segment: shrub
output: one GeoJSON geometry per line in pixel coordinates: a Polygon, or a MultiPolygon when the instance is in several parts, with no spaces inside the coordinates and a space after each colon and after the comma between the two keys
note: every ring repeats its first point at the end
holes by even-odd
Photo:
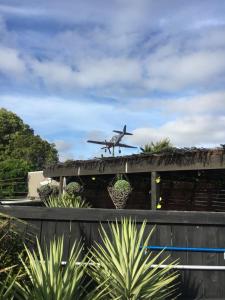
{"type": "Polygon", "coordinates": [[[116,181],[114,185],[114,189],[118,191],[123,191],[127,192],[131,191],[131,187],[129,182],[128,181],[123,179],[120,179],[116,181]]]}
{"type": "Polygon", "coordinates": [[[45,251],[42,250],[37,239],[38,252],[32,252],[26,248],[26,252],[28,257],[28,261],[22,260],[23,265],[30,280],[30,284],[17,284],[18,293],[22,295],[21,299],[28,300],[54,300],[66,300],[83,299],[82,295],[84,292],[82,285],[85,270],[84,259],[80,261],[82,247],[80,243],[75,242],[71,249],[69,257],[65,266],[62,266],[63,254],[63,237],[50,242],[49,249],[46,245],[45,251]]]}
{"type": "Polygon", "coordinates": [[[65,192],[71,196],[76,195],[78,195],[81,191],[82,187],[81,186],[78,182],[70,182],[66,187],[65,191],[67,191],[65,192]]]}
{"type": "Polygon", "coordinates": [[[101,237],[102,243],[96,243],[96,245],[91,251],[90,259],[91,263],[88,270],[90,275],[97,283],[105,294],[105,299],[110,300],[118,299],[122,300],[153,299],[151,300],[165,299],[173,294],[174,290],[174,280],[178,277],[177,272],[171,271],[174,264],[173,262],[163,269],[159,267],[166,262],[168,258],[164,259],[159,263],[161,252],[154,256],[152,253],[145,253],[145,247],[149,245],[150,238],[153,231],[150,232],[146,238],[144,238],[146,223],[144,221],[139,231],[135,222],[130,219],[122,219],[120,226],[117,221],[115,224],[110,224],[110,235],[106,233],[105,229],[101,226],[101,237]]]}
{"type": "Polygon", "coordinates": [[[40,199],[44,201],[45,200],[46,200],[51,196],[57,196],[59,193],[59,187],[54,185],[49,184],[45,184],[47,185],[44,185],[37,189],[40,199]]]}
{"type": "Polygon", "coordinates": [[[73,208],[90,208],[91,206],[90,204],[83,199],[82,198],[81,196],[71,196],[67,194],[60,196],[51,196],[46,200],[44,200],[45,205],[48,207],[56,207],[73,208]]]}
{"type": "Polygon", "coordinates": [[[14,299],[15,287],[15,281],[19,282],[23,279],[25,282],[24,271],[21,262],[20,258],[26,259],[26,255],[24,245],[25,240],[27,244],[33,243],[33,235],[28,234],[27,227],[27,223],[18,219],[2,214],[0,214],[0,299],[8,300],[14,299]]]}

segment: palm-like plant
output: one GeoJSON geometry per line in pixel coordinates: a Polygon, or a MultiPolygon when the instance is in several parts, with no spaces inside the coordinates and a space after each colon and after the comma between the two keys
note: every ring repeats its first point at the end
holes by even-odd
{"type": "Polygon", "coordinates": [[[66,194],[65,195],[52,197],[51,196],[46,200],[44,200],[45,205],[48,207],[55,207],[74,208],[91,208],[91,205],[79,196],[74,196],[66,194]]]}
{"type": "Polygon", "coordinates": [[[133,300],[146,299],[157,300],[164,299],[169,296],[172,297],[174,290],[174,282],[178,275],[176,272],[172,271],[173,263],[164,268],[159,267],[166,262],[168,258],[163,259],[160,263],[158,263],[161,253],[154,256],[150,253],[146,254],[145,247],[149,245],[149,241],[152,233],[152,230],[146,238],[144,238],[146,223],[144,221],[139,231],[134,221],[130,219],[122,219],[120,226],[117,221],[115,224],[110,224],[110,229],[111,237],[107,234],[102,226],[101,233],[102,244],[97,244],[91,251],[89,273],[93,279],[105,290],[106,299],[133,300]],[[156,263],[156,266],[151,266],[156,263]]]}
{"type": "Polygon", "coordinates": [[[173,145],[172,144],[168,138],[164,138],[166,139],[163,139],[154,143],[155,142],[152,142],[149,144],[144,145],[144,148],[141,148],[141,151],[144,153],[157,153],[171,150],[173,149],[173,145]]]}
{"type": "Polygon", "coordinates": [[[32,252],[26,248],[26,250],[28,257],[28,261],[22,260],[25,270],[30,280],[30,284],[25,285],[17,283],[18,299],[28,300],[68,300],[81,299],[81,295],[83,294],[82,285],[83,276],[85,271],[84,260],[78,263],[81,255],[82,248],[80,243],[75,242],[72,248],[66,265],[62,267],[63,247],[63,238],[59,238],[58,240],[54,240],[50,242],[49,249],[45,248],[45,252],[42,251],[39,243],[37,239],[37,252],[32,252]]]}

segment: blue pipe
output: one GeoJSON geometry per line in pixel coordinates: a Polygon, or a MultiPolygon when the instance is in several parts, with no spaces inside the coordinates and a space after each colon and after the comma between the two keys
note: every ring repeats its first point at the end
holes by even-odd
{"type": "Polygon", "coordinates": [[[225,248],[206,248],[188,247],[181,247],[165,246],[166,247],[160,246],[148,246],[144,248],[154,251],[160,250],[171,251],[179,251],[196,252],[202,252],[219,253],[225,253],[225,248]]]}

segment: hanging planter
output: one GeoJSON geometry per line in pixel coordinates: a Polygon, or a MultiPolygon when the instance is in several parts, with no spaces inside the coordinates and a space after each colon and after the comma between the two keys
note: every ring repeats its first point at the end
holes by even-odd
{"type": "Polygon", "coordinates": [[[122,175],[117,175],[115,181],[114,179],[108,187],[108,191],[111,198],[116,208],[117,209],[121,209],[125,208],[126,204],[130,194],[131,194],[132,190],[131,186],[128,180],[128,178],[125,179],[124,180],[122,175]]]}
{"type": "Polygon", "coordinates": [[[80,196],[83,191],[83,186],[78,182],[71,182],[66,186],[65,191],[66,193],[71,196],[80,196]]]}

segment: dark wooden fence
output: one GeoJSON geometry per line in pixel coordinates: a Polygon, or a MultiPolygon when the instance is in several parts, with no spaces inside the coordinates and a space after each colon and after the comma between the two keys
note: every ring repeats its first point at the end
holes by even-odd
{"type": "MultiPolygon", "coordinates": [[[[99,221],[106,229],[109,221],[120,220],[123,216],[135,218],[138,224],[147,219],[147,233],[151,230],[154,225],[157,225],[151,240],[151,245],[158,246],[197,247],[220,248],[225,248],[225,213],[158,211],[136,210],[89,209],[65,209],[57,208],[53,209],[41,207],[1,207],[0,212],[8,214],[24,220],[33,225],[32,229],[38,237],[43,245],[55,236],[64,235],[65,242],[64,253],[64,259],[66,260],[70,248],[74,240],[82,238],[86,245],[89,246],[95,241],[100,241],[99,230],[99,221]]],[[[182,294],[180,299],[225,299],[225,270],[181,270],[181,290],[182,294]]],[[[185,265],[220,266],[225,266],[224,253],[178,252],[171,252],[171,260],[179,258],[179,265],[185,265]]],[[[168,254],[165,251],[164,256],[168,254]]]]}

